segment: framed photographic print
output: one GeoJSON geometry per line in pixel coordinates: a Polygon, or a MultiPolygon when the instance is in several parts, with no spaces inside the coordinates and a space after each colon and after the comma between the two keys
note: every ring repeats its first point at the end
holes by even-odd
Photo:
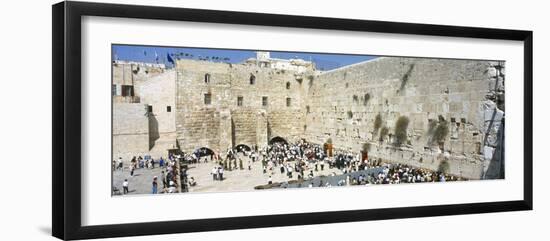
{"type": "Polygon", "coordinates": [[[53,5],[53,235],[63,240],[329,223],[524,210],[532,210],[532,31],[525,31],[301,16],[78,2],[67,1],[53,5]]]}

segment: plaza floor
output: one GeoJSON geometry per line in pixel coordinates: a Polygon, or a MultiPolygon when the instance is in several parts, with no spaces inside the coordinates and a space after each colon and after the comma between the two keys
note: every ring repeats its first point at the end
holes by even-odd
{"type": "MultiPolygon", "coordinates": [[[[271,176],[273,182],[282,182],[297,179],[297,173],[293,173],[293,178],[288,178],[286,173],[281,174],[278,167],[271,172],[263,173],[261,161],[252,162],[251,170],[248,170],[247,165],[249,159],[241,154],[238,156],[243,160],[244,170],[239,169],[230,171],[228,170],[224,171],[224,181],[214,181],[212,176],[211,171],[215,164],[211,162],[204,163],[203,159],[201,163],[189,165],[188,174],[189,178],[194,176],[197,185],[189,188],[189,192],[220,192],[243,191],[253,191],[255,186],[263,185],[268,183],[269,176],[271,176]]],[[[130,176],[129,170],[125,169],[121,171],[119,170],[113,172],[113,186],[122,191],[122,184],[124,179],[128,179],[129,185],[129,191],[128,195],[141,194],[152,194],[152,181],[154,176],[160,177],[162,169],[157,166],[153,169],[148,169],[142,168],[134,170],[134,176],[130,176]]],[[[334,174],[339,175],[343,173],[335,168],[329,169],[327,163],[323,171],[314,171],[315,176],[327,175],[334,174]]],[[[159,193],[163,182],[159,180],[159,193]]],[[[309,170],[303,172],[307,176],[309,170]]]]}

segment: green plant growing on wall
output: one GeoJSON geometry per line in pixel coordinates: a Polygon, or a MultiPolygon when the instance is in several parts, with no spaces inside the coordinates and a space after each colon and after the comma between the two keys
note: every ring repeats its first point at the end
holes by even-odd
{"type": "Polygon", "coordinates": [[[380,128],[382,124],[382,118],[380,114],[381,113],[378,113],[375,118],[374,125],[374,130],[375,134],[377,133],[380,128]]]}
{"type": "Polygon", "coordinates": [[[444,143],[447,136],[449,132],[449,122],[445,120],[445,119],[441,114],[438,118],[438,121],[431,120],[429,121],[428,134],[430,138],[429,139],[429,144],[431,145],[444,143]]]}
{"type": "Polygon", "coordinates": [[[381,128],[379,137],[379,141],[382,141],[380,142],[384,141],[384,138],[389,134],[389,130],[388,128],[384,126],[384,127],[381,128]]]}
{"type": "Polygon", "coordinates": [[[434,132],[437,126],[437,122],[431,119],[429,120],[428,129],[428,133],[429,135],[433,135],[434,132]]]}
{"type": "Polygon", "coordinates": [[[310,75],[307,77],[309,81],[308,84],[309,88],[310,88],[312,87],[314,83],[314,78],[316,78],[312,75],[310,75]]]}
{"type": "Polygon", "coordinates": [[[408,69],[401,79],[401,84],[400,91],[402,91],[405,87],[408,81],[415,66],[415,64],[410,64],[408,69]]]}
{"type": "Polygon", "coordinates": [[[448,173],[450,170],[450,165],[449,163],[446,159],[440,162],[438,167],[438,171],[442,173],[448,173]]]}
{"type": "Polygon", "coordinates": [[[369,100],[370,100],[370,96],[371,97],[369,93],[366,93],[364,96],[363,101],[363,105],[365,106],[367,105],[369,100]]]}
{"type": "Polygon", "coordinates": [[[369,152],[371,148],[371,144],[369,143],[364,143],[362,146],[362,151],[365,152],[369,152]]]}
{"type": "Polygon", "coordinates": [[[399,117],[395,125],[395,143],[399,145],[406,143],[407,139],[407,130],[409,122],[409,118],[405,116],[400,116],[402,117],[399,117]]]}
{"type": "Polygon", "coordinates": [[[444,142],[449,132],[448,122],[444,120],[445,121],[440,121],[433,133],[432,140],[436,142],[436,143],[440,143],[444,142]]]}
{"type": "Polygon", "coordinates": [[[348,119],[352,119],[353,117],[353,113],[350,109],[347,113],[348,119]]]}

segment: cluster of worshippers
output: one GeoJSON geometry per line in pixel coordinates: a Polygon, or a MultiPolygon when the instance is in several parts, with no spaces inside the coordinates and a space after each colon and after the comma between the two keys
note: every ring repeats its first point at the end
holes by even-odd
{"type": "MultiPolygon", "coordinates": [[[[187,177],[188,166],[184,165],[178,172],[175,162],[181,160],[188,164],[198,164],[210,161],[214,164],[210,172],[213,181],[223,181],[228,177],[224,176],[224,171],[241,170],[252,170],[253,163],[261,161],[262,172],[268,176],[267,184],[273,184],[273,176],[276,172],[285,175],[289,179],[295,179],[302,182],[297,187],[326,187],[334,185],[341,186],[356,185],[434,182],[459,181],[464,179],[438,171],[418,168],[403,164],[383,163],[380,158],[366,158],[360,153],[342,150],[335,150],[333,155],[329,157],[328,152],[323,146],[308,142],[302,139],[294,143],[278,142],[272,143],[261,149],[255,146],[248,148],[241,146],[228,149],[223,158],[218,154],[206,149],[198,149],[192,153],[179,156],[169,155],[167,161],[162,158],[157,161],[148,155],[144,157],[133,157],[130,162],[130,176],[133,176],[134,170],[140,168],[155,168],[156,162],[162,170],[160,177],[154,176],[152,182],[152,193],[173,193],[178,192],[177,183],[181,184],[181,192],[188,192],[190,187],[198,185],[193,177],[187,177]],[[325,169],[339,169],[341,174],[334,172],[329,173],[330,180],[325,178],[327,173],[325,169]],[[246,159],[246,168],[243,159],[237,153],[242,153],[246,159]],[[310,181],[316,178],[320,178],[316,182],[310,181]],[[163,184],[159,192],[159,183],[163,184]]],[[[113,161],[113,170],[123,170],[122,158],[113,161]]],[[[127,178],[123,183],[124,195],[128,192],[129,182],[127,178]]],[[[288,182],[284,182],[282,187],[289,187],[288,182]]]]}
{"type": "MultiPolygon", "coordinates": [[[[161,169],[160,177],[156,176],[152,176],[151,187],[151,194],[164,193],[175,193],[179,191],[177,187],[179,182],[181,186],[181,192],[185,192],[189,191],[189,187],[197,184],[194,177],[189,177],[187,173],[188,167],[186,166],[178,170],[176,163],[180,157],[170,154],[166,160],[161,157],[158,161],[159,168],[161,169]],[[158,185],[162,185],[161,189],[158,185]],[[178,176],[180,177],[178,181],[178,176]]],[[[143,159],[141,156],[131,158],[128,168],[130,171],[130,177],[125,179],[122,184],[123,192],[120,194],[128,194],[130,191],[130,183],[136,169],[142,169],[146,168],[155,169],[155,164],[157,161],[149,155],[145,155],[143,159]]],[[[119,171],[124,171],[124,166],[122,158],[119,157],[117,160],[113,161],[113,170],[119,171]]],[[[118,193],[118,188],[113,187],[113,192],[118,193]]]]}
{"type": "MultiPolygon", "coordinates": [[[[447,174],[441,171],[435,171],[411,166],[403,164],[383,163],[380,158],[366,158],[360,153],[353,153],[352,151],[336,150],[333,157],[329,157],[326,150],[320,145],[309,143],[304,140],[299,141],[291,144],[280,142],[271,144],[261,151],[263,172],[269,174],[268,185],[273,183],[272,176],[275,172],[286,173],[287,178],[293,178],[293,173],[297,173],[297,180],[302,180],[307,181],[321,175],[316,173],[327,168],[331,169],[336,168],[340,170],[342,174],[338,175],[333,171],[329,176],[338,176],[340,180],[333,182],[325,181],[321,180],[317,182],[317,186],[332,186],[332,183],[339,186],[348,185],[387,184],[454,181],[465,180],[459,177],[447,174]],[[368,173],[362,172],[373,168],[374,171],[368,173]],[[351,175],[354,173],[358,175],[351,175]]],[[[313,187],[313,182],[309,183],[305,182],[303,186],[313,187]]]]}

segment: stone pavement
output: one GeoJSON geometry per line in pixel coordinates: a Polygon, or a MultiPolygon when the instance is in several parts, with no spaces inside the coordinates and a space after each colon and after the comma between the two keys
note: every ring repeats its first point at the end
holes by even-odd
{"type": "MultiPolygon", "coordinates": [[[[255,186],[267,184],[270,174],[273,182],[282,182],[297,179],[297,173],[293,171],[293,179],[287,177],[286,173],[281,174],[278,166],[271,172],[269,171],[264,175],[261,161],[252,162],[251,170],[247,169],[248,158],[239,153],[239,158],[243,159],[244,170],[224,171],[224,181],[214,181],[210,173],[215,164],[211,162],[204,163],[204,159],[199,164],[189,164],[188,177],[194,177],[197,185],[189,188],[189,192],[221,192],[244,191],[253,191],[255,186]]],[[[134,176],[130,176],[130,172],[127,168],[122,171],[118,170],[113,172],[113,185],[122,192],[122,183],[126,177],[129,182],[129,194],[152,194],[152,181],[154,176],[159,176],[159,194],[162,190],[162,183],[160,176],[162,169],[157,166],[153,169],[135,169],[134,176]]],[[[334,174],[339,175],[343,173],[336,168],[330,169],[326,163],[323,171],[314,172],[315,176],[327,175],[334,174]]],[[[306,176],[310,171],[303,171],[306,176]]]]}

